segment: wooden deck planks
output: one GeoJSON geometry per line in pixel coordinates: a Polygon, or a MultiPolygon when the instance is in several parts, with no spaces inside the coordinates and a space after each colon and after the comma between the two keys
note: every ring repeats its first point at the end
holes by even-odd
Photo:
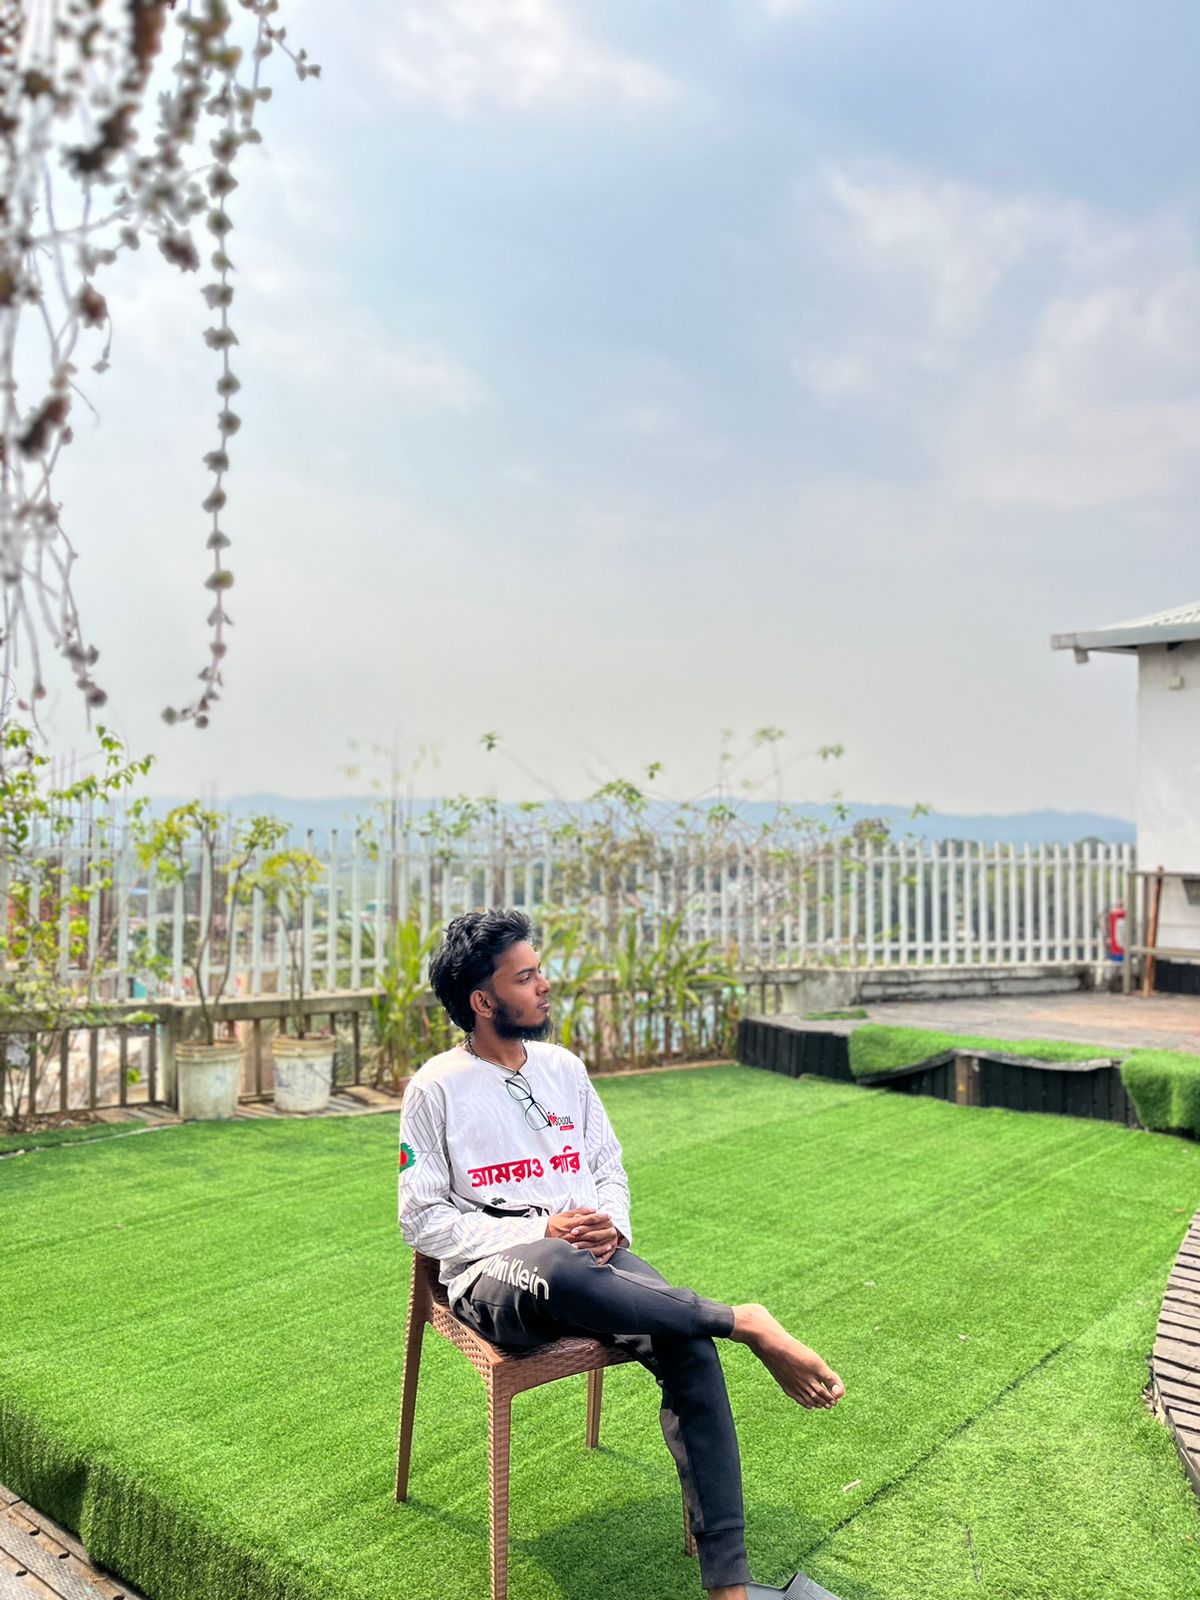
{"type": "Polygon", "coordinates": [[[1155,1404],[1171,1431],[1193,1487],[1200,1496],[1200,1212],[1196,1213],[1188,1229],[1166,1286],[1151,1359],[1151,1386],[1155,1404]]]}
{"type": "Polygon", "coordinates": [[[1162,1309],[1162,1320],[1168,1320],[1180,1327],[1200,1328],[1200,1307],[1184,1302],[1180,1302],[1171,1298],[1164,1298],[1162,1309]]]}
{"type": "Polygon", "coordinates": [[[1170,1362],[1195,1373],[1200,1385],[1200,1347],[1168,1336],[1161,1326],[1153,1348],[1155,1359],[1170,1362]]]}
{"type": "Polygon", "coordinates": [[[97,1120],[110,1125],[131,1124],[140,1123],[149,1126],[178,1125],[183,1121],[176,1112],[166,1105],[157,1104],[128,1105],[117,1108],[106,1108],[95,1113],[97,1120]]]}
{"type": "Polygon", "coordinates": [[[244,1120],[272,1119],[307,1120],[329,1116],[356,1116],[399,1112],[403,1095],[356,1086],[340,1088],[332,1094],[327,1107],[317,1112],[284,1113],[277,1110],[270,1099],[240,1101],[235,1119],[244,1120]]]}
{"type": "Polygon", "coordinates": [[[1173,1414],[1180,1425],[1195,1429],[1200,1427],[1200,1409],[1178,1401],[1173,1401],[1173,1414]]]}
{"type": "Polygon", "coordinates": [[[19,1561],[0,1549],[0,1600],[62,1600],[46,1584],[22,1567],[19,1561]]]}
{"type": "Polygon", "coordinates": [[[144,1600],[131,1586],[93,1568],[80,1541],[0,1485],[0,1600],[144,1600]]]}

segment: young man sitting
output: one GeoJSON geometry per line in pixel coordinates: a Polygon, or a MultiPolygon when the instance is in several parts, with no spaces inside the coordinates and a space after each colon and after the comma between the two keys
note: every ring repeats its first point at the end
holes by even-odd
{"type": "Polygon", "coordinates": [[[753,1584],[747,1564],[739,1452],[715,1338],[744,1342],[764,1364],[787,1395],[806,1408],[832,1408],[846,1391],[839,1377],[815,1352],[790,1335],[761,1304],[725,1305],[672,1285],[632,1251],[629,1188],[619,1143],[581,1060],[550,1042],[549,980],[541,972],[527,917],[516,911],[469,913],[452,920],[429,969],[433,990],[466,1040],[426,1063],[409,1083],[403,1103],[399,1220],[407,1244],[440,1261],[440,1276],[455,1314],[496,1346],[523,1349],[574,1332],[617,1343],[650,1370],[662,1389],[662,1430],[678,1470],[699,1558],[701,1581],[712,1600],[750,1600],[771,1594],[818,1600],[828,1592],[798,1574],[784,1591],[753,1584]]]}

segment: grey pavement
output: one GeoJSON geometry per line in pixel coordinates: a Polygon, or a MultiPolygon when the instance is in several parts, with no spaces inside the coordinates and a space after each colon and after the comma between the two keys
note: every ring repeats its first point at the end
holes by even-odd
{"type": "MultiPolygon", "coordinates": [[[[1005,1039],[1044,1039],[1110,1046],[1114,1051],[1136,1047],[1200,1052],[1200,996],[1156,994],[1148,997],[1079,991],[1062,993],[941,1000],[869,1002],[864,1006],[867,1022],[1005,1039]]],[[[849,1033],[863,1023],[850,1021],[803,1024],[811,1028],[849,1033]]],[[[770,1019],[795,1024],[792,1018],[782,1016],[770,1019]]]]}

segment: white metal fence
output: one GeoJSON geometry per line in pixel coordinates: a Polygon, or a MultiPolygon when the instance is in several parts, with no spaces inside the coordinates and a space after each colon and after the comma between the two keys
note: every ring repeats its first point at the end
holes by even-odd
{"type": "MultiPolygon", "coordinates": [[[[425,932],[465,909],[500,904],[525,908],[537,923],[576,913],[601,943],[632,916],[647,933],[675,917],[685,941],[710,940],[748,970],[775,970],[815,963],[859,967],[1084,962],[1104,959],[1104,912],[1122,900],[1134,861],[1132,847],[1097,843],[1043,846],[918,841],[877,844],[847,839],[802,850],[782,849],[769,840],[662,839],[649,853],[617,867],[553,836],[515,846],[470,839],[429,853],[411,838],[394,853],[371,846],[360,834],[332,834],[325,845],[306,840],[327,868],[303,910],[302,937],[309,988],[344,989],[374,985],[386,959],[389,931],[396,919],[413,919],[425,932]]],[[[145,993],[136,952],[143,944],[165,956],[170,977],[156,992],[181,998],[189,992],[188,953],[196,920],[208,916],[215,887],[199,863],[189,883],[165,888],[139,869],[129,848],[117,851],[111,887],[88,904],[91,948],[105,951],[107,994],[145,993]]],[[[288,951],[276,909],[258,892],[236,917],[232,996],[274,992],[286,986],[288,951]]],[[[72,884],[87,882],[92,867],[86,847],[71,847],[61,861],[58,915],[66,916],[72,884]]]]}

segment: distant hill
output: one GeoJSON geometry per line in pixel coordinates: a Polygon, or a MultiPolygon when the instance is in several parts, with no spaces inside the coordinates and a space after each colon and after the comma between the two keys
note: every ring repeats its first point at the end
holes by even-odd
{"type": "MultiPolygon", "coordinates": [[[[849,803],[850,820],[876,818],[886,821],[895,837],[1023,844],[1068,843],[1089,839],[1118,844],[1135,842],[1135,825],[1129,820],[1095,813],[1045,810],[1003,814],[952,814],[935,812],[914,819],[903,805],[849,803]]],[[[321,843],[332,829],[350,832],[358,821],[368,819],[379,802],[373,796],[313,798],[263,793],[236,795],[216,806],[239,817],[258,811],[285,819],[300,836],[311,828],[321,843]]],[[[771,802],[732,799],[727,802],[749,823],[767,822],[776,808],[771,802]]],[[[833,815],[832,805],[793,803],[802,814],[829,821],[833,815]]],[[[180,801],[175,796],[155,798],[152,809],[159,814],[180,801]]],[[[434,802],[429,799],[414,799],[411,803],[415,814],[425,812],[434,802]]],[[[705,809],[719,803],[712,799],[697,803],[705,809]]],[[[505,805],[500,809],[516,811],[516,805],[505,805]]]]}

